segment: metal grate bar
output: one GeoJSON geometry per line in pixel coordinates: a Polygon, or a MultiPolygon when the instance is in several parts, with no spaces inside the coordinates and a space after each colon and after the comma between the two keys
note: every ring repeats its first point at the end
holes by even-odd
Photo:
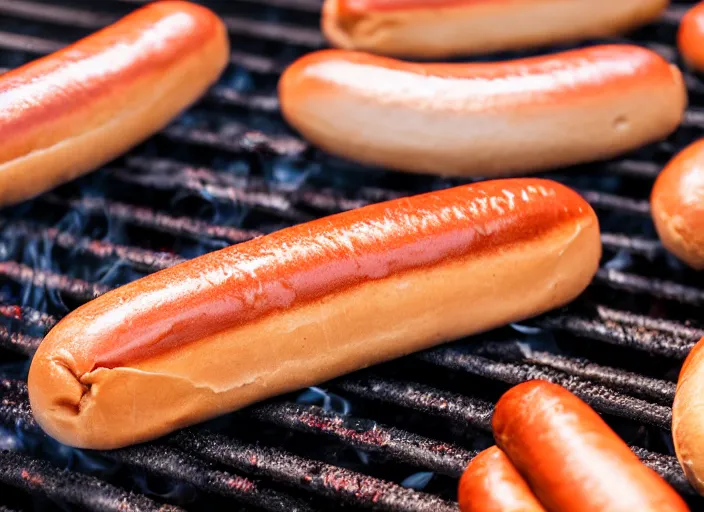
{"type": "Polygon", "coordinates": [[[487,358],[464,352],[452,347],[445,347],[417,355],[420,359],[435,365],[515,385],[526,381],[538,379],[545,380],[561,385],[575,394],[599,412],[629,419],[641,423],[651,424],[664,430],[669,430],[671,426],[672,412],[670,408],[626,395],[576,376],[572,376],[559,371],[531,364],[515,364],[499,362],[487,358]]]}
{"type": "Polygon", "coordinates": [[[676,457],[652,452],[643,448],[631,446],[632,451],[638,456],[643,463],[657,473],[678,491],[684,494],[694,495],[696,493],[689,483],[676,457]]]}
{"type": "Polygon", "coordinates": [[[361,379],[345,379],[336,383],[342,390],[365,398],[394,404],[448,419],[464,427],[470,427],[485,430],[490,430],[493,407],[491,403],[473,397],[469,397],[411,382],[402,382],[386,379],[372,377],[361,379]]]}
{"type": "Polygon", "coordinates": [[[182,236],[205,242],[216,240],[222,240],[231,243],[239,243],[262,235],[261,232],[213,224],[187,217],[176,217],[146,208],[98,198],[64,199],[51,195],[43,195],[43,199],[51,204],[63,206],[78,210],[83,213],[93,215],[103,215],[119,221],[177,236],[182,236]]]}
{"type": "Polygon", "coordinates": [[[0,294],[0,316],[7,318],[7,319],[20,321],[27,326],[33,326],[40,327],[44,329],[48,329],[54,326],[58,320],[53,316],[29,307],[8,304],[10,299],[0,294]]]}
{"type": "Polygon", "coordinates": [[[30,20],[65,25],[72,27],[79,27],[94,30],[114,22],[117,18],[113,15],[102,13],[97,13],[86,10],[21,0],[0,0],[0,15],[13,16],[30,20]]]}
{"type": "Polygon", "coordinates": [[[222,18],[229,32],[234,35],[239,36],[245,36],[265,40],[306,47],[310,49],[317,49],[322,48],[325,44],[325,39],[317,28],[314,29],[276,23],[261,21],[245,18],[239,18],[231,16],[226,16],[222,18]]]}
{"type": "Polygon", "coordinates": [[[152,474],[189,483],[200,489],[269,511],[280,512],[313,512],[312,508],[305,502],[274,490],[263,488],[257,483],[247,478],[214,469],[212,463],[204,462],[175,448],[151,444],[101,453],[105,456],[131,466],[141,468],[152,474]]]}
{"type": "Polygon", "coordinates": [[[658,240],[647,239],[638,237],[632,237],[627,235],[614,233],[601,233],[601,240],[604,247],[611,250],[625,250],[632,254],[643,256],[652,261],[665,253],[663,246],[658,240]]]}
{"type": "Polygon", "coordinates": [[[595,280],[614,288],[623,290],[633,293],[650,295],[654,297],[673,301],[697,307],[704,305],[704,290],[697,288],[669,281],[645,277],[613,269],[600,268],[596,275],[595,280]]]}
{"type": "Polygon", "coordinates": [[[65,43],[44,38],[0,31],[0,49],[12,51],[16,51],[27,52],[40,55],[48,54],[59,50],[65,46],[65,43]]]}
{"type": "Polygon", "coordinates": [[[212,149],[237,153],[254,153],[258,155],[263,155],[267,154],[297,158],[301,157],[309,148],[308,144],[299,138],[288,136],[271,136],[259,131],[252,130],[232,124],[219,132],[198,128],[184,126],[176,124],[168,127],[158,134],[173,142],[182,143],[205,147],[212,149]]]}
{"type": "Polygon", "coordinates": [[[694,328],[690,326],[667,320],[636,314],[629,312],[620,310],[616,310],[603,305],[596,306],[597,317],[606,322],[619,323],[644,329],[650,329],[660,331],[671,334],[673,336],[693,340],[697,340],[704,336],[704,329],[694,328]]]}
{"type": "Polygon", "coordinates": [[[676,384],[665,380],[651,378],[617,368],[609,367],[596,364],[586,359],[563,356],[550,352],[534,350],[517,341],[515,342],[485,342],[472,347],[472,352],[478,355],[484,355],[504,361],[534,364],[551,368],[572,375],[583,378],[638,397],[654,400],[665,405],[671,405],[675,394],[676,384]]]}
{"type": "MultiPolygon", "coordinates": [[[[278,491],[268,489],[249,479],[214,469],[210,463],[204,462],[171,447],[154,445],[142,445],[116,450],[95,452],[105,458],[143,469],[151,474],[186,482],[204,491],[213,493],[270,511],[303,512],[313,511],[308,504],[278,491]]],[[[3,379],[0,383],[0,422],[10,425],[25,431],[42,433],[33,417],[27,395],[27,388],[25,382],[3,379]]]]}
{"type": "Polygon", "coordinates": [[[646,179],[654,179],[660,172],[662,167],[656,163],[648,161],[625,159],[604,163],[603,170],[605,175],[615,174],[646,179]]]}
{"type": "Polygon", "coordinates": [[[369,452],[377,452],[396,461],[424,468],[442,474],[459,478],[468,462],[477,454],[451,444],[427,438],[392,427],[384,426],[367,419],[359,419],[328,412],[316,406],[306,406],[290,403],[283,403],[257,407],[249,412],[254,418],[286,428],[316,434],[326,434],[347,445],[369,452]]]}
{"type": "Polygon", "coordinates": [[[232,88],[221,86],[215,86],[209,92],[207,96],[208,100],[214,103],[223,105],[239,107],[271,114],[279,114],[279,102],[277,97],[268,95],[243,94],[232,88]]]}
{"type": "MultiPolygon", "coordinates": [[[[231,466],[243,472],[266,477],[328,497],[335,498],[344,497],[349,503],[367,508],[400,512],[456,512],[456,506],[434,496],[403,488],[396,484],[336,467],[325,463],[302,458],[276,449],[249,445],[234,439],[203,431],[185,431],[170,436],[170,443],[176,447],[214,462],[231,466]]],[[[197,461],[190,456],[170,453],[164,456],[165,450],[149,445],[144,445],[117,451],[101,452],[104,456],[141,467],[158,474],[205,485],[221,494],[227,486],[227,478],[237,478],[218,474],[198,476],[199,470],[191,472],[191,468],[197,461]]],[[[37,425],[32,415],[25,392],[9,390],[0,402],[0,420],[24,430],[37,430],[37,425]]],[[[245,490],[257,491],[242,480],[235,482],[238,499],[245,490]]],[[[23,383],[7,382],[3,388],[22,387],[23,383]]],[[[270,510],[307,510],[303,508],[274,508],[270,510]]],[[[274,502],[282,496],[268,494],[274,502]]]]}
{"type": "MultiPolygon", "coordinates": [[[[228,178],[218,179],[216,183],[210,183],[204,171],[200,174],[196,169],[187,174],[175,175],[170,178],[166,175],[137,174],[116,169],[111,175],[123,182],[160,189],[176,189],[187,190],[226,203],[257,208],[262,211],[274,213],[284,219],[299,222],[311,220],[315,217],[301,211],[294,205],[294,201],[285,193],[262,189],[258,190],[253,187],[234,187],[221,183],[228,178]]],[[[217,179],[217,175],[212,175],[213,180],[217,179]]]]}
{"type": "Polygon", "coordinates": [[[653,354],[682,359],[686,356],[699,338],[704,334],[696,335],[696,330],[681,326],[681,331],[671,331],[645,325],[631,324],[625,321],[607,318],[589,318],[581,316],[569,315],[549,315],[534,321],[542,327],[567,331],[578,336],[608,343],[632,348],[653,354]]]}
{"type": "Polygon", "coordinates": [[[128,263],[137,269],[152,272],[186,261],[184,259],[166,252],[158,252],[106,242],[85,237],[79,237],[67,232],[58,229],[24,221],[10,221],[0,218],[0,236],[8,237],[15,240],[21,238],[30,241],[46,241],[65,249],[103,259],[112,258],[117,258],[128,263]]]}
{"type": "Polygon", "coordinates": [[[110,287],[106,285],[95,283],[90,283],[85,281],[49,271],[36,269],[13,261],[4,261],[0,263],[0,276],[7,278],[19,283],[30,284],[36,287],[52,289],[57,290],[67,295],[82,301],[88,301],[108,291],[110,287]]]}
{"type": "Polygon", "coordinates": [[[406,489],[397,484],[381,480],[321,462],[300,457],[269,447],[247,445],[235,439],[204,431],[186,431],[177,434],[171,438],[170,442],[179,448],[214,462],[233,467],[243,472],[257,476],[265,477],[327,497],[337,500],[341,499],[355,506],[380,510],[404,512],[457,512],[457,505],[431,495],[406,489]]]}
{"type": "Polygon", "coordinates": [[[618,211],[645,216],[650,216],[650,207],[648,201],[638,200],[623,197],[598,191],[577,190],[593,207],[598,209],[618,211]]]}
{"type": "Polygon", "coordinates": [[[113,486],[96,478],[76,473],[63,471],[44,461],[35,460],[23,454],[5,451],[0,451],[0,482],[16,487],[33,494],[44,496],[52,500],[86,509],[104,512],[144,512],[149,511],[174,512],[183,510],[177,507],[159,504],[143,496],[136,495],[113,486]]]}
{"type": "Polygon", "coordinates": [[[0,324],[0,348],[24,355],[29,357],[33,355],[41,342],[41,338],[38,338],[15,332],[11,332],[4,326],[0,324]]]}

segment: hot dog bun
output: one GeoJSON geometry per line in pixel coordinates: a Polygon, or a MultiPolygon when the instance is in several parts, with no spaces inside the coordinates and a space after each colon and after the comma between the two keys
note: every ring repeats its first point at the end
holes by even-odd
{"type": "Polygon", "coordinates": [[[218,77],[228,62],[229,48],[226,31],[221,21],[209,10],[188,2],[166,1],[148,5],[106,28],[58,52],[6,73],[0,79],[0,206],[16,203],[34,196],[96,168],[137,144],[165,125],[178,113],[197,99],[218,77]]]}
{"type": "Polygon", "coordinates": [[[704,396],[702,392],[704,388],[704,363],[702,359],[704,355],[704,337],[694,347],[686,359],[679,376],[673,407],[672,434],[677,457],[689,481],[700,494],[704,495],[704,431],[702,427],[704,423],[704,396]]]}
{"type": "Polygon", "coordinates": [[[681,73],[654,52],[636,46],[620,45],[593,47],[554,55],[497,63],[449,64],[413,64],[367,54],[335,50],[320,51],[301,58],[285,71],[278,86],[282,112],[287,121],[312,143],[325,150],[356,161],[411,172],[493,177],[547,169],[611,157],[668,136],[680,123],[687,101],[681,73]]]}
{"type": "Polygon", "coordinates": [[[679,51],[688,65],[700,71],[704,71],[704,2],[701,2],[689,10],[681,20],[677,39],[679,51]]]}
{"type": "Polygon", "coordinates": [[[527,484],[506,456],[498,447],[494,446],[482,452],[471,461],[460,480],[458,495],[458,499],[461,512],[546,512],[527,484]]]}
{"type": "Polygon", "coordinates": [[[385,55],[412,57],[439,58],[457,55],[482,54],[497,51],[528,48],[543,45],[615,35],[656,19],[669,3],[669,0],[515,0],[509,1],[477,0],[326,0],[323,8],[322,29],[331,44],[340,48],[365,51],[385,55]]]}
{"type": "Polygon", "coordinates": [[[564,388],[544,381],[531,381],[516,386],[503,395],[497,404],[492,421],[495,439],[547,510],[551,512],[624,512],[637,510],[643,512],[681,512],[690,510],[680,496],[652,470],[643,465],[629,448],[593,409],[564,388]]]}
{"type": "Polygon", "coordinates": [[[695,269],[704,269],[704,139],[692,144],[681,152],[665,167],[656,180],[651,197],[651,212],[659,236],[664,246],[679,258],[695,269]]]}
{"type": "Polygon", "coordinates": [[[47,336],[33,359],[29,375],[29,399],[38,422],[50,435],[69,445],[93,448],[113,448],[150,439],[274,395],[310,385],[455,338],[535,315],[570,301],[586,287],[598,267],[601,249],[597,219],[591,207],[576,193],[551,181],[527,179],[486,182],[374,205],[307,223],[194,259],[109,292],[69,314],[47,336]]]}

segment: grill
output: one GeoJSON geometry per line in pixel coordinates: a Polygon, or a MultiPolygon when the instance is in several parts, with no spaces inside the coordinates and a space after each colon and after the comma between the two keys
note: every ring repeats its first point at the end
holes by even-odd
{"type": "MultiPolygon", "coordinates": [[[[704,330],[694,313],[704,305],[704,279],[664,253],[649,219],[648,192],[657,173],[674,153],[699,136],[704,126],[704,82],[695,74],[686,73],[691,105],[681,128],[667,140],[616,160],[546,174],[578,190],[599,211],[605,254],[594,283],[574,305],[541,317],[386,364],[240,411],[148,444],[107,452],[76,450],[60,445],[41,434],[30,412],[25,381],[28,362],[46,332],[70,310],[112,288],[197,255],[314,218],[383,200],[462,183],[457,180],[369,170],[320,152],[288,130],[279,113],[275,87],[279,72],[294,58],[325,45],[318,28],[320,0],[213,0],[210,4],[227,22],[233,49],[227,73],[200,103],[142,146],[102,170],[17,207],[0,211],[0,510],[246,510],[301,511],[325,510],[454,511],[457,478],[476,452],[491,445],[490,420],[495,400],[511,385],[537,377],[564,385],[598,410],[644,461],[672,484],[696,510],[704,510],[704,502],[690,489],[674,456],[669,431],[676,376],[683,358],[704,330]]],[[[116,19],[143,2],[136,0],[105,0],[97,2],[0,0],[0,68],[8,69],[52,51],[116,19]]],[[[660,22],[630,35],[628,40],[650,47],[675,63],[678,59],[674,43],[677,24],[688,4],[674,2],[660,22]]]]}

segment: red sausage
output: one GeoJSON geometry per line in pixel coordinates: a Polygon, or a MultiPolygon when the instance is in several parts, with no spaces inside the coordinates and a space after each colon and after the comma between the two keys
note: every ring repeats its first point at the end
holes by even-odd
{"type": "Polygon", "coordinates": [[[458,495],[461,512],[545,512],[545,510],[521,476],[506,456],[498,447],[494,446],[482,452],[470,462],[460,481],[458,495]]]}
{"type": "Polygon", "coordinates": [[[682,151],[665,167],[656,180],[651,197],[651,212],[658,233],[664,246],[683,261],[695,269],[704,269],[704,139],[694,143],[682,151]]]}
{"type": "Polygon", "coordinates": [[[561,386],[542,381],[531,381],[519,385],[506,392],[497,404],[493,418],[494,435],[498,445],[504,451],[548,511],[553,512],[680,512],[690,510],[679,495],[653,471],[642,464],[629,448],[589,406],[561,386]]]}

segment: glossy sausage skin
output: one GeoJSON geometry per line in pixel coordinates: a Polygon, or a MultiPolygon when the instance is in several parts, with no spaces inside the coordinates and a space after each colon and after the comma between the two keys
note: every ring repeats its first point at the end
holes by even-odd
{"type": "Polygon", "coordinates": [[[45,338],[32,362],[29,377],[29,397],[38,422],[51,435],[69,445],[96,448],[110,448],[142,441],[271,396],[312,385],[342,374],[469,334],[540,313],[570,301],[587,286],[598,266],[601,248],[597,218],[588,204],[573,191],[548,180],[504,180],[465,186],[370,206],[290,228],[204,256],[133,282],[82,306],[62,320],[45,338]]]}
{"type": "Polygon", "coordinates": [[[458,499],[461,512],[545,512],[545,510],[511,462],[499,448],[495,446],[482,452],[470,462],[459,483],[458,499]]]}
{"type": "Polygon", "coordinates": [[[417,64],[343,50],[325,50],[302,57],[283,74],[279,86],[280,105],[287,121],[312,143],[329,152],[364,163],[405,171],[470,176],[497,176],[523,173],[612,157],[667,136],[679,125],[687,100],[680,72],[655,53],[633,45],[596,46],[548,56],[496,63],[448,64],[417,64]]]}
{"type": "Polygon", "coordinates": [[[689,10],[685,16],[681,19],[678,35],[678,48],[682,56],[688,65],[700,71],[704,71],[704,2],[701,2],[689,10]]]}
{"type": "Polygon", "coordinates": [[[676,453],[679,461],[689,481],[700,494],[704,495],[704,337],[693,348],[685,361],[679,376],[673,407],[672,433],[676,453]]]}
{"type": "Polygon", "coordinates": [[[396,0],[326,0],[323,8],[322,29],[330,43],[340,48],[367,51],[377,54],[408,57],[441,58],[456,55],[483,54],[496,51],[517,50],[538,46],[615,35],[654,20],[668,4],[668,0],[396,0]]]}
{"type": "Polygon", "coordinates": [[[218,77],[228,61],[229,48],[226,31],[221,21],[208,9],[186,2],[169,1],[155,3],[138,10],[110,26],[62,50],[4,74],[0,78],[0,206],[19,202],[39,194],[96,168],[137,144],[162,127],[200,96],[218,77]]]}
{"type": "Polygon", "coordinates": [[[493,418],[494,435],[497,443],[528,483],[545,508],[551,512],[625,512],[638,510],[644,512],[677,512],[690,510],[679,495],[653,471],[642,464],[629,448],[592,408],[562,387],[543,381],[531,381],[519,385],[508,391],[497,404],[493,418]]]}
{"type": "Polygon", "coordinates": [[[693,268],[700,270],[704,269],[704,138],[687,147],[680,153],[665,167],[656,180],[651,196],[651,212],[658,233],[663,244],[667,249],[693,268]]]}

